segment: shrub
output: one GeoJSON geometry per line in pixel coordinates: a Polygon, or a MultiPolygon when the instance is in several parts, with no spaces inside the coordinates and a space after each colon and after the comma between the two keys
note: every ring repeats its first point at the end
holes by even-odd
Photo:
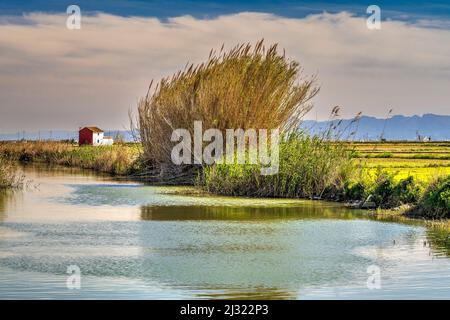
{"type": "Polygon", "coordinates": [[[15,165],[10,161],[4,159],[0,156],[0,189],[15,188],[21,188],[24,183],[24,179],[23,175],[19,174],[15,165]]]}
{"type": "Polygon", "coordinates": [[[450,176],[445,177],[441,177],[432,182],[425,192],[419,203],[417,207],[413,209],[410,213],[412,215],[418,215],[429,218],[436,219],[450,218],[450,176]]]}
{"type": "Polygon", "coordinates": [[[344,187],[344,198],[347,200],[358,200],[365,201],[368,197],[380,208],[384,208],[386,209],[396,207],[405,204],[416,204],[419,200],[423,192],[423,185],[410,176],[402,180],[396,181],[396,173],[388,172],[381,167],[378,167],[374,175],[366,174],[359,176],[355,179],[347,181],[344,187]]]}
{"type": "Polygon", "coordinates": [[[210,192],[229,195],[257,196],[270,197],[290,197],[309,198],[318,197],[335,198],[342,192],[345,183],[353,172],[354,166],[349,152],[339,143],[332,143],[316,136],[312,137],[299,133],[293,133],[280,142],[279,174],[264,176],[260,173],[261,165],[239,164],[217,164],[205,168],[198,182],[203,188],[210,192]]]}
{"type": "Polygon", "coordinates": [[[364,183],[360,182],[355,182],[347,181],[344,186],[344,198],[348,200],[364,200],[367,195],[366,194],[366,186],[364,183]]]}
{"type": "Polygon", "coordinates": [[[241,44],[226,52],[222,50],[218,53],[212,50],[207,61],[196,66],[192,65],[168,78],[162,79],[154,89],[151,84],[146,97],[138,102],[138,119],[140,137],[143,144],[145,157],[161,174],[176,175],[183,168],[173,165],[170,156],[174,142],[170,141],[173,129],[183,128],[189,130],[193,137],[193,121],[202,121],[204,129],[215,128],[225,133],[225,129],[271,129],[278,128],[283,132],[298,128],[299,121],[311,107],[310,100],[318,91],[314,78],[299,80],[302,70],[297,62],[288,60],[284,54],[278,53],[277,45],[272,45],[267,49],[261,40],[253,47],[249,44],[241,44]]]}
{"type": "Polygon", "coordinates": [[[395,199],[393,199],[395,185],[394,180],[394,175],[383,171],[377,173],[372,193],[372,199],[379,207],[384,208],[388,208],[396,205],[398,203],[394,203],[395,199]]]}
{"type": "Polygon", "coordinates": [[[400,204],[413,204],[418,202],[420,198],[423,191],[422,185],[417,182],[411,175],[405,179],[401,180],[395,187],[393,196],[397,198],[400,204]]]}

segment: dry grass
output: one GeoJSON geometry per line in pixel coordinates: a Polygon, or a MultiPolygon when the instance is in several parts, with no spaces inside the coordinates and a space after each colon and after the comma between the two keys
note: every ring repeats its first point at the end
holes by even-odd
{"type": "Polygon", "coordinates": [[[24,176],[18,172],[16,165],[12,162],[4,159],[0,156],[0,189],[15,189],[22,188],[24,184],[24,176]]]}
{"type": "Polygon", "coordinates": [[[267,129],[280,128],[281,133],[297,128],[304,114],[310,110],[310,99],[316,95],[319,89],[315,86],[315,77],[301,79],[302,70],[297,62],[288,60],[283,54],[278,53],[277,45],[271,45],[267,49],[261,40],[254,46],[247,44],[241,44],[226,52],[222,49],[217,53],[212,50],[207,61],[196,66],[192,65],[170,77],[161,80],[154,89],[151,84],[147,96],[140,100],[138,107],[140,137],[143,143],[145,158],[158,169],[165,168],[172,175],[179,169],[172,165],[170,155],[174,143],[169,140],[174,129],[183,128],[189,130],[193,137],[193,125],[196,120],[203,120],[203,129],[216,128],[225,132],[226,128],[257,129],[267,129]]]}
{"type": "Polygon", "coordinates": [[[136,170],[137,160],[140,153],[140,146],[133,144],[121,144],[110,146],[95,147],[89,146],[78,147],[80,146],[63,142],[33,142],[19,143],[5,142],[0,144],[0,156],[10,160],[16,160],[26,162],[31,162],[35,161],[81,168],[88,169],[92,169],[101,172],[120,175],[131,173],[136,170]]]}

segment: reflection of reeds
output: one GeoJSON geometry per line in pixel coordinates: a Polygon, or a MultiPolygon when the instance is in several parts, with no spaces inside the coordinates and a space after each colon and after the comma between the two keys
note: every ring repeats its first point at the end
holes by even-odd
{"type": "Polygon", "coordinates": [[[427,231],[427,235],[430,245],[433,249],[435,251],[439,253],[443,253],[448,256],[450,256],[450,222],[447,218],[447,220],[442,220],[428,221],[426,222],[429,227],[427,231]]]}
{"type": "Polygon", "coordinates": [[[210,220],[255,221],[294,220],[305,219],[341,219],[345,220],[349,219],[362,218],[361,212],[349,209],[342,206],[324,206],[317,202],[305,203],[294,205],[279,206],[274,202],[269,205],[262,206],[254,205],[216,205],[212,204],[204,205],[172,205],[164,206],[150,205],[141,207],[141,220],[167,221],[186,220],[210,220]]]}
{"type": "Polygon", "coordinates": [[[226,53],[222,48],[218,53],[212,50],[207,61],[196,66],[192,65],[170,77],[161,80],[154,89],[151,84],[147,96],[140,100],[138,106],[140,137],[143,144],[145,156],[153,166],[173,176],[176,169],[172,164],[170,155],[174,143],[170,141],[173,129],[182,128],[189,130],[193,137],[193,125],[196,120],[203,120],[203,129],[216,128],[225,132],[226,128],[239,129],[267,129],[280,128],[283,132],[297,128],[301,119],[311,108],[310,100],[318,93],[314,77],[307,79],[300,79],[301,69],[297,62],[287,60],[283,53],[279,55],[276,44],[266,48],[261,40],[254,46],[247,44],[238,45],[226,53]]]}

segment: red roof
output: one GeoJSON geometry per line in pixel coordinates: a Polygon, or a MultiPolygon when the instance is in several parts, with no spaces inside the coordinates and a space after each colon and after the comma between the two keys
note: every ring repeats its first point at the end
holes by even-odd
{"type": "Polygon", "coordinates": [[[103,130],[99,129],[100,128],[93,126],[89,126],[91,127],[85,127],[81,129],[80,130],[80,131],[86,128],[91,131],[97,133],[104,132],[103,130]]]}

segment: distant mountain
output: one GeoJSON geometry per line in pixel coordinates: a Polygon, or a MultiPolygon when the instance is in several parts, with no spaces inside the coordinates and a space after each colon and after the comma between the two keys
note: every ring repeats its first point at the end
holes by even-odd
{"type": "MultiPolygon", "coordinates": [[[[14,133],[0,134],[0,141],[21,140],[21,139],[30,140],[78,140],[78,131],[67,131],[59,130],[55,131],[45,130],[47,131],[31,132],[22,132],[14,133]]],[[[114,139],[119,134],[127,142],[133,141],[132,135],[130,131],[120,130],[109,130],[104,132],[105,136],[112,136],[114,139]]]]}
{"type": "Polygon", "coordinates": [[[340,120],[328,121],[317,121],[309,120],[302,123],[301,128],[307,132],[314,134],[320,134],[328,130],[328,128],[338,126],[334,129],[334,133],[339,132],[339,136],[343,139],[368,140],[380,140],[381,136],[387,140],[418,140],[419,138],[431,138],[432,141],[445,140],[450,140],[450,116],[445,115],[425,114],[422,116],[408,116],[396,115],[386,120],[368,116],[363,116],[357,121],[352,121],[352,119],[343,120],[339,123],[340,120]],[[355,135],[350,135],[353,131],[355,135]]]}
{"type": "MultiPolygon", "coordinates": [[[[428,137],[433,141],[444,140],[450,140],[450,116],[444,115],[426,114],[422,116],[408,116],[396,115],[386,120],[368,116],[363,116],[356,122],[351,119],[328,121],[318,121],[308,120],[303,122],[300,128],[311,134],[320,134],[326,131],[331,127],[338,125],[334,132],[339,132],[341,139],[368,140],[380,140],[384,128],[383,138],[387,140],[417,140],[419,135],[421,138],[428,137]],[[355,132],[354,136],[349,134],[355,132]]],[[[0,140],[15,140],[24,138],[28,140],[55,140],[78,139],[78,131],[41,131],[39,132],[24,132],[5,134],[0,134],[0,140]]],[[[110,130],[105,132],[105,135],[115,137],[119,134],[123,137],[125,141],[134,141],[130,131],[120,130],[110,130]]]]}

